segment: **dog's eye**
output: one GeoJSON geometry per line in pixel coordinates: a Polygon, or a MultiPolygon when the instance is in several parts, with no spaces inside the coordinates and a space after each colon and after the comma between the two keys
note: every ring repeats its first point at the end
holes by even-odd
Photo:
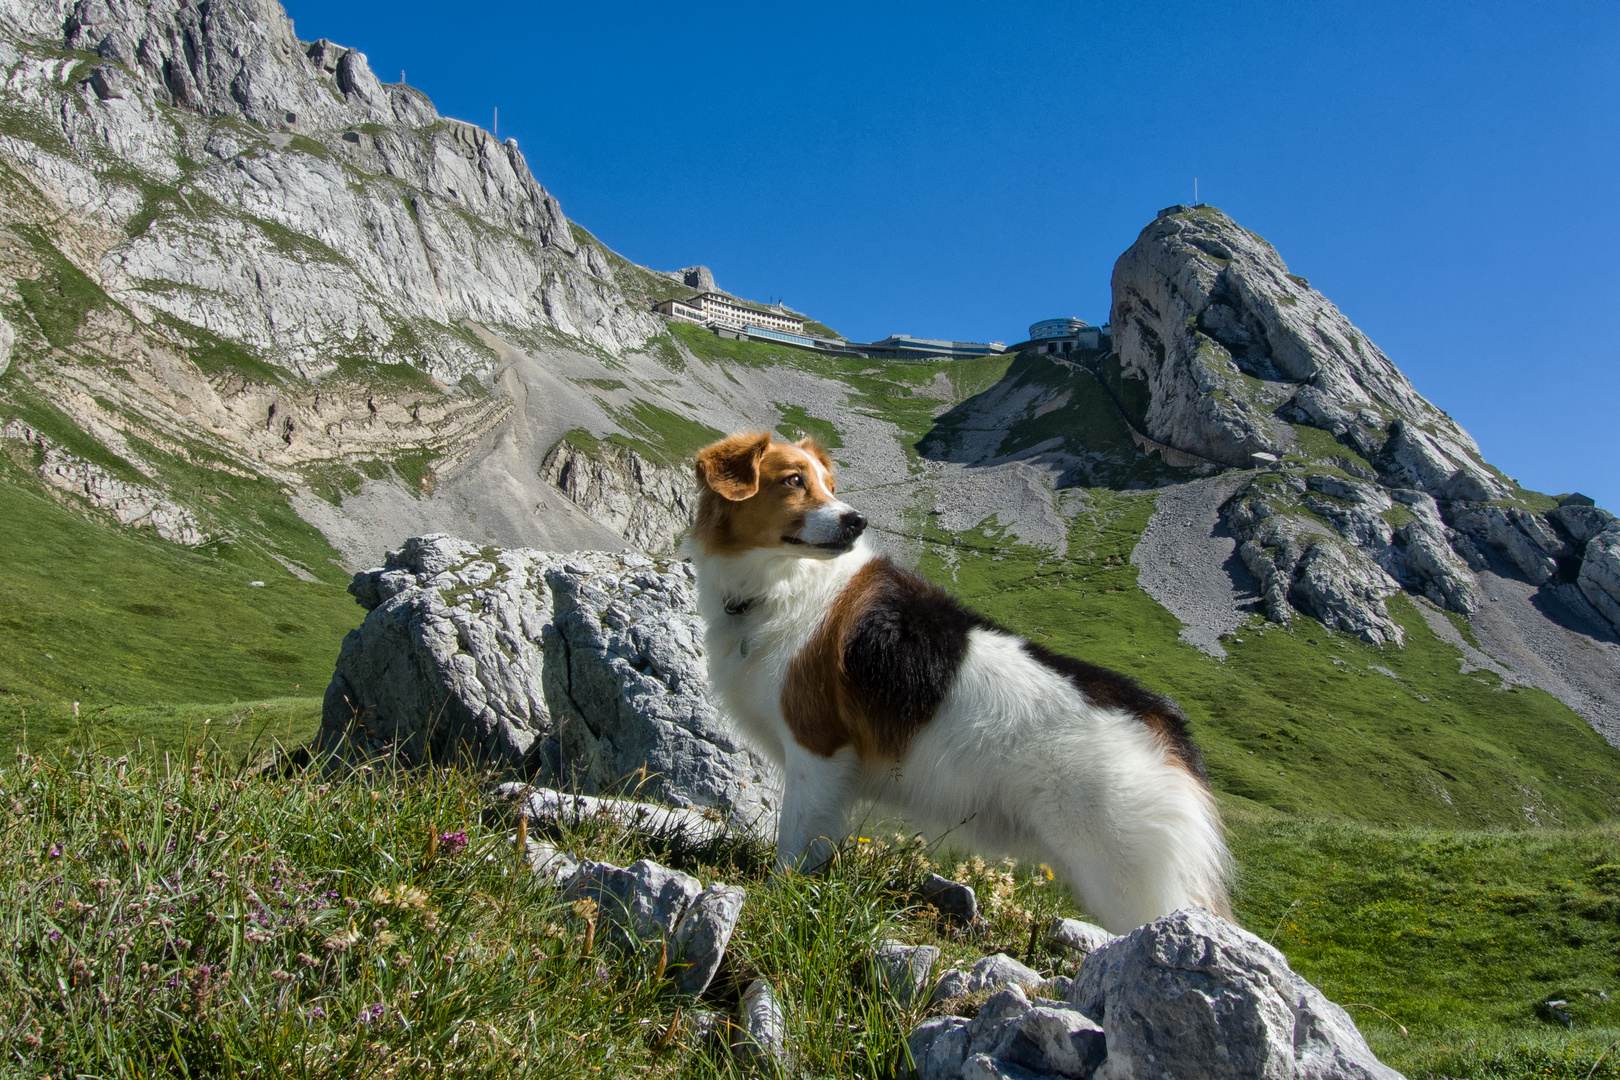
{"type": "Polygon", "coordinates": [[[801,488],[805,486],[804,478],[799,474],[790,474],[785,478],[783,482],[790,487],[801,488]]]}

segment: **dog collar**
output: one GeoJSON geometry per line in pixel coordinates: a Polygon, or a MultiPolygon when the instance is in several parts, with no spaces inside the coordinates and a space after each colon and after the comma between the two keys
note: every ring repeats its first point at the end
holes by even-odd
{"type": "Polygon", "coordinates": [[[728,616],[745,616],[760,602],[758,597],[742,599],[729,599],[724,602],[724,610],[728,616]]]}

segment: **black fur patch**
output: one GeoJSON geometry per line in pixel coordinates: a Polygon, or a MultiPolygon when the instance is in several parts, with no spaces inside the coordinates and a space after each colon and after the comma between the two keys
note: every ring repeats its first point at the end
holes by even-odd
{"type": "MultiPolygon", "coordinates": [[[[900,755],[916,731],[931,720],[951,689],[967,652],[969,631],[977,628],[1012,634],[921,577],[884,559],[877,593],[846,637],[842,657],[845,677],[867,715],[877,721],[884,751],[900,755]]],[[[1203,758],[1189,732],[1187,720],[1173,700],[1147,690],[1128,676],[1022,641],[1023,648],[1036,661],[1066,678],[1091,703],[1128,712],[1155,731],[1185,768],[1201,780],[1207,780],[1203,758]]]]}
{"type": "Polygon", "coordinates": [[[845,675],[868,717],[882,718],[883,750],[901,752],[913,733],[932,718],[950,689],[966,654],[970,629],[992,625],[949,594],[915,574],[892,565],[886,560],[876,595],[848,633],[842,657],[845,675]]]}

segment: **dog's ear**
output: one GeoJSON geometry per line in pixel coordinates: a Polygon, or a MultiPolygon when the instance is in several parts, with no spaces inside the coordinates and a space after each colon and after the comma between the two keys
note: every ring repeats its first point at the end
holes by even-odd
{"type": "Polygon", "coordinates": [[[759,463],[771,441],[771,432],[739,433],[709,446],[698,453],[694,464],[698,483],[729,501],[743,501],[757,493],[759,486],[759,463]]]}
{"type": "Polygon", "coordinates": [[[827,472],[829,490],[837,490],[834,479],[835,471],[835,464],[826,450],[813,438],[807,437],[794,444],[818,460],[827,472]]]}

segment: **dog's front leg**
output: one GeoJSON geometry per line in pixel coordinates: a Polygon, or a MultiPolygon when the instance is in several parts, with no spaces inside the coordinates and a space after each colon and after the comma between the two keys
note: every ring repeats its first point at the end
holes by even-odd
{"type": "Polygon", "coordinates": [[[777,839],[777,865],[780,870],[799,869],[810,872],[820,869],[829,861],[838,843],[844,838],[853,795],[862,765],[854,748],[847,745],[829,757],[820,756],[791,743],[786,752],[783,804],[777,839]]]}

